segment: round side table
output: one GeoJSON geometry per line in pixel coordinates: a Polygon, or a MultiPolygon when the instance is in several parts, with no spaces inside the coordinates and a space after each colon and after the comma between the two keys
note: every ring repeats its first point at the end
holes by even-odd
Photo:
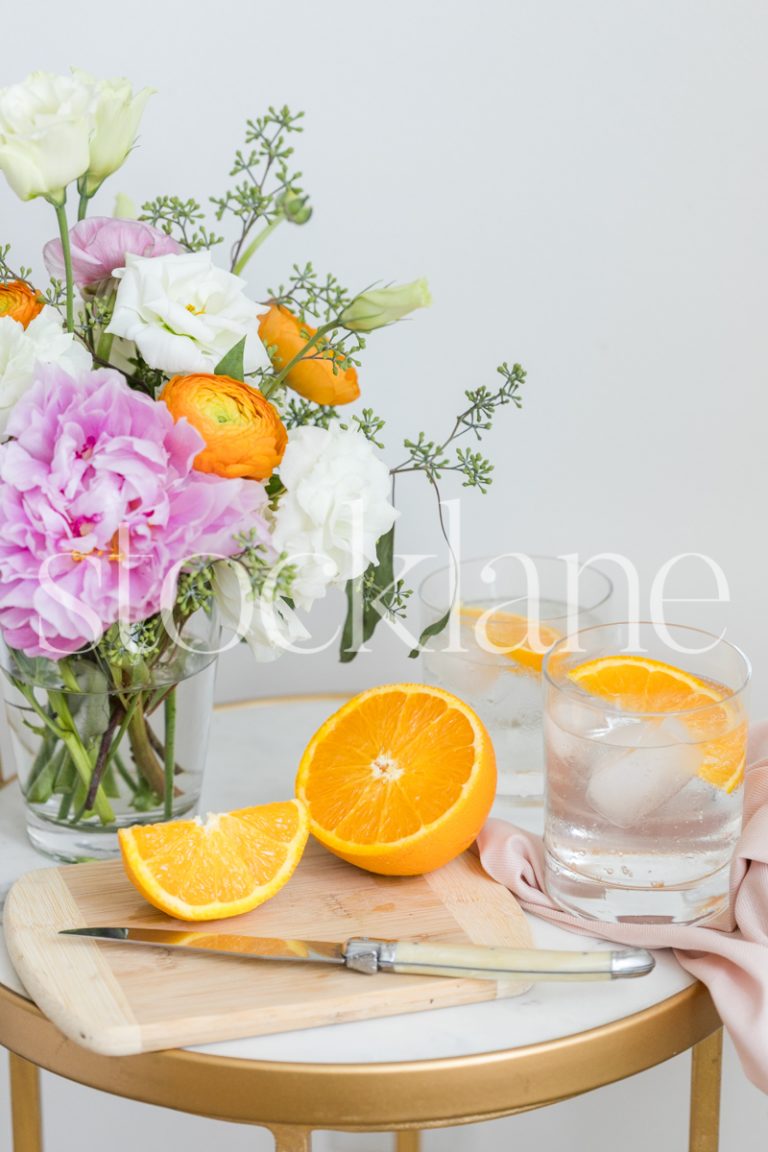
{"type": "MultiPolygon", "coordinates": [[[[420,1130],[494,1119],[554,1103],[628,1077],[692,1048],[689,1152],[717,1152],[722,1030],[708,991],[690,979],[669,955],[661,953],[654,974],[641,980],[590,985],[588,991],[569,984],[538,985],[519,998],[177,1050],[106,1059],[67,1040],[23,994],[6,957],[0,953],[0,1044],[10,1051],[14,1152],[41,1152],[39,1068],[112,1094],[217,1119],[264,1126],[272,1131],[278,1152],[309,1152],[312,1130],[394,1131],[398,1152],[417,1152],[420,1130]]],[[[219,810],[290,795],[297,758],[309,737],[342,697],[314,696],[263,700],[217,709],[202,809],[219,810]]],[[[25,844],[20,799],[13,785],[0,790],[1,886],[44,861],[25,844]]],[[[534,941],[544,947],[573,947],[573,935],[533,919],[534,941]]]]}

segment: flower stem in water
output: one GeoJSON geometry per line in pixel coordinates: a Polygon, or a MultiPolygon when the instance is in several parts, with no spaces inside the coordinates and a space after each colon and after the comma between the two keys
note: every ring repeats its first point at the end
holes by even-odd
{"type": "Polygon", "coordinates": [[[164,764],[164,815],[166,820],[171,819],[173,811],[175,756],[176,700],[176,689],[174,688],[167,696],[164,703],[165,737],[164,764]]]}

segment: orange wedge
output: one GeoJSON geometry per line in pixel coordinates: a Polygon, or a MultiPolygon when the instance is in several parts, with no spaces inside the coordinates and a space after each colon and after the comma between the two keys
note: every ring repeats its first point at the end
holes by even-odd
{"type": "Polygon", "coordinates": [[[536,627],[527,617],[492,608],[486,608],[474,605],[462,605],[459,610],[462,622],[472,623],[474,628],[480,627],[480,637],[484,633],[487,640],[498,652],[519,664],[536,672],[540,672],[545,654],[561,637],[561,633],[539,621],[537,626],[538,636],[528,634],[536,627]]]}
{"type": "Polygon", "coordinates": [[[308,814],[300,802],[292,800],[218,814],[209,814],[204,821],[198,819],[129,827],[119,831],[120,848],[126,875],[149,903],[177,919],[194,921],[224,918],[247,912],[274,896],[287,882],[299,862],[309,834],[308,814]]]}
{"type": "Polygon", "coordinates": [[[488,733],[474,711],[456,697],[440,688],[417,684],[396,684],[369,689],[349,701],[320,727],[301,758],[295,793],[307,805],[312,833],[333,853],[365,870],[388,875],[415,875],[435,870],[457,856],[474,841],[487,816],[494,798],[496,781],[495,755],[488,733]]]}
{"type": "Polygon", "coordinates": [[[671,665],[640,656],[619,655],[590,660],[568,672],[568,678],[585,691],[610,701],[613,706],[632,712],[661,714],[698,709],[703,711],[680,717],[702,752],[702,763],[698,773],[701,778],[725,792],[733,792],[743,781],[746,750],[746,721],[735,724],[734,708],[713,706],[731,694],[726,687],[704,680],[671,665]],[[715,738],[707,739],[709,733],[715,738]]]}

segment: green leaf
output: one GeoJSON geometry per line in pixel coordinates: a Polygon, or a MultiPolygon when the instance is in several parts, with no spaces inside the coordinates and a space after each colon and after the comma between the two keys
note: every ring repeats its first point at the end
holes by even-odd
{"type": "Polygon", "coordinates": [[[377,562],[370,565],[363,576],[347,582],[346,590],[347,602],[347,612],[342,633],[339,659],[343,663],[351,662],[357,654],[358,649],[355,645],[355,605],[363,601],[361,642],[365,643],[373,634],[383,614],[376,601],[380,598],[386,603],[386,594],[394,583],[394,545],[395,535],[393,526],[388,533],[379,538],[377,545],[377,562]]]}
{"type": "Polygon", "coordinates": [[[423,647],[427,640],[441,633],[447,625],[450,619],[452,609],[450,607],[444,615],[434,622],[426,627],[421,634],[417,646],[409,652],[409,658],[413,659],[419,656],[423,647]]]}
{"type": "MultiPolygon", "coordinates": [[[[351,662],[357,654],[357,650],[352,647],[353,639],[354,607],[362,593],[363,578],[359,577],[347,582],[346,587],[347,610],[342,633],[339,656],[340,662],[345,663],[351,662]]],[[[365,631],[365,624],[362,630],[365,631]]]]}
{"type": "Polygon", "coordinates": [[[224,375],[236,380],[244,382],[244,356],[246,337],[244,337],[230,349],[216,366],[213,372],[217,375],[224,375]]]}
{"type": "Polygon", "coordinates": [[[265,490],[270,500],[275,498],[282,494],[286,490],[279,477],[277,474],[273,474],[269,479],[265,485],[265,490]]]}

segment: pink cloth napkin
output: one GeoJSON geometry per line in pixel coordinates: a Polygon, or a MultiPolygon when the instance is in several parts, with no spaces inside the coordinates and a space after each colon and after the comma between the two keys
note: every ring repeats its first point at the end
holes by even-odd
{"type": "Polygon", "coordinates": [[[513,891],[524,909],[564,928],[626,945],[654,948],[672,948],[681,966],[705,984],[733,1041],[747,1076],[764,1092],[768,1093],[768,721],[751,728],[745,791],[743,831],[736,848],[731,871],[730,905],[727,914],[704,925],[690,926],[663,924],[604,924],[559,910],[544,892],[544,857],[541,839],[498,819],[489,820],[478,838],[479,855],[486,872],[513,891]]]}

